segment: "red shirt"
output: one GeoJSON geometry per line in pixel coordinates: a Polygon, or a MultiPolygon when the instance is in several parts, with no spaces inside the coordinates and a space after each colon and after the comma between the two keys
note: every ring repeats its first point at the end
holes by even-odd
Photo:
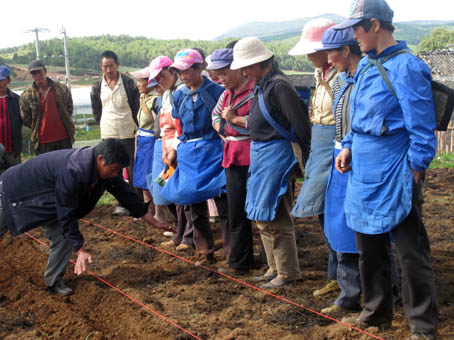
{"type": "MultiPolygon", "coordinates": [[[[250,166],[250,147],[251,139],[250,138],[243,140],[227,140],[224,147],[222,167],[227,168],[231,165],[244,166],[250,166]]],[[[222,109],[229,105],[233,106],[238,103],[254,90],[254,81],[250,80],[238,93],[233,94],[232,90],[228,89],[223,96],[222,109]]],[[[236,109],[236,115],[245,117],[249,114],[251,99],[248,102],[236,109]]],[[[228,138],[229,136],[236,137],[243,136],[227,124],[225,125],[225,134],[228,138]]]]}
{"type": "Polygon", "coordinates": [[[11,133],[11,124],[9,115],[7,111],[7,96],[0,98],[0,143],[3,144],[6,153],[9,153],[13,151],[11,133]]]}
{"type": "Polygon", "coordinates": [[[55,98],[54,92],[50,87],[46,95],[40,95],[41,113],[41,117],[39,129],[39,143],[50,143],[60,141],[68,138],[68,135],[63,125],[55,98]]]}

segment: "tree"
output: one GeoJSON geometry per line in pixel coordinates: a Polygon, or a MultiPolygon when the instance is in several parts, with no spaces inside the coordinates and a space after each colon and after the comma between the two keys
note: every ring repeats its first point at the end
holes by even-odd
{"type": "Polygon", "coordinates": [[[424,51],[429,52],[433,52],[439,50],[446,49],[448,44],[454,44],[454,30],[448,30],[444,28],[438,28],[431,32],[430,36],[426,36],[421,42],[418,46],[418,52],[424,51]]]}

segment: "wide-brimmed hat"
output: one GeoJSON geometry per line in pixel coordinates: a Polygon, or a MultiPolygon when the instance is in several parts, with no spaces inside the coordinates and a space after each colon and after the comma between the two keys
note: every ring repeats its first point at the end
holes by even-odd
{"type": "Polygon", "coordinates": [[[352,28],[348,28],[343,30],[335,30],[333,26],[327,30],[323,33],[322,41],[323,47],[315,49],[318,51],[323,50],[327,50],[336,49],[345,46],[349,46],[356,45],[357,43],[353,36],[354,32],[352,28]]]}
{"type": "Polygon", "coordinates": [[[230,66],[230,69],[234,70],[246,67],[269,59],[274,55],[271,51],[267,49],[261,40],[256,37],[247,37],[238,41],[235,45],[233,51],[233,61],[230,66]]]}
{"type": "Polygon", "coordinates": [[[364,19],[368,19],[375,18],[382,21],[387,22],[392,22],[394,13],[389,6],[385,0],[354,0],[350,8],[350,13],[349,18],[345,21],[333,27],[337,30],[341,30],[356,25],[364,19]]]}
{"type": "Polygon", "coordinates": [[[194,64],[199,63],[197,64],[202,64],[205,62],[199,52],[193,49],[183,49],[177,53],[174,59],[174,62],[170,66],[179,70],[183,71],[189,68],[194,64]]]}
{"type": "Polygon", "coordinates": [[[148,80],[150,73],[150,68],[148,67],[146,67],[142,69],[137,71],[130,72],[130,73],[134,78],[139,79],[146,79],[148,80]]]}
{"type": "Polygon", "coordinates": [[[209,70],[218,70],[230,66],[233,61],[233,49],[229,48],[225,48],[223,49],[219,49],[214,51],[209,57],[209,61],[208,62],[208,57],[206,58],[208,65],[206,69],[209,70]]]}
{"type": "Polygon", "coordinates": [[[289,55],[305,55],[316,52],[316,49],[323,48],[322,41],[322,37],[324,32],[330,27],[334,26],[334,22],[332,20],[325,18],[318,18],[307,22],[302,31],[301,37],[298,43],[289,51],[289,55]]]}

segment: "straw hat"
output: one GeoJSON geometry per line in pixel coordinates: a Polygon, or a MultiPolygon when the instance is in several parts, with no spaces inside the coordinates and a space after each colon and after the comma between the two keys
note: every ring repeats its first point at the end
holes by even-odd
{"type": "Polygon", "coordinates": [[[330,27],[334,26],[334,22],[329,19],[323,18],[319,18],[308,21],[303,28],[300,40],[289,52],[289,55],[305,55],[316,52],[317,49],[323,48],[322,39],[323,33],[330,27]]]}
{"type": "Polygon", "coordinates": [[[267,49],[261,40],[255,37],[247,37],[238,41],[235,45],[233,51],[233,61],[230,67],[230,69],[234,70],[246,67],[266,60],[270,58],[274,55],[271,51],[267,49]]]}

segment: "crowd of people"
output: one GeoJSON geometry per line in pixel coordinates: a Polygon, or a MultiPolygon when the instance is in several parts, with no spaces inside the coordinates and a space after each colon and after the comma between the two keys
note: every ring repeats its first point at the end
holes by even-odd
{"type": "Polygon", "coordinates": [[[305,55],[315,66],[316,86],[308,108],[289,79],[280,69],[273,53],[257,37],[247,37],[214,51],[207,58],[201,49],[185,48],[173,56],[158,56],[146,67],[130,74],[135,80],[119,72],[120,61],[114,51],[106,51],[99,57],[103,78],[92,87],[91,98],[94,117],[100,126],[102,142],[94,148],[71,149],[74,141],[71,94],[66,86],[54,82],[47,77],[45,65],[37,59],[27,66],[34,83],[19,97],[9,90],[10,72],[6,66],[0,66],[0,141],[3,145],[0,216],[0,235],[9,229],[13,236],[42,224],[52,244],[45,276],[46,284],[55,294],[66,295],[72,292],[61,280],[72,251],[78,254],[75,272],[81,274],[92,259],[85,251],[76,220],[91,210],[105,189],[110,191],[131,214],[170,234],[173,238],[161,245],[181,250],[195,249],[199,264],[211,265],[216,261],[207,201],[213,199],[218,212],[228,267],[218,269],[233,275],[251,276],[251,270],[259,268],[253,252],[253,222],[259,231],[267,263],[266,271],[249,279],[267,290],[295,285],[302,276],[298,259],[293,217],[317,216],[328,249],[327,284],[314,291],[314,297],[340,290],[338,298],[321,312],[327,314],[342,311],[362,311],[358,316],[344,318],[345,322],[363,328],[370,326],[390,328],[399,285],[398,262],[400,266],[403,307],[409,320],[411,332],[410,340],[432,339],[436,336],[438,313],[428,239],[421,214],[423,175],[436,152],[435,119],[430,68],[409,52],[405,42],[393,39],[393,12],[384,0],[356,0],[352,5],[349,19],[336,25],[331,20],[319,18],[305,24],[299,43],[288,53],[295,56],[305,55]],[[31,139],[39,156],[21,164],[21,124],[32,128],[31,139]],[[294,182],[298,165],[304,166],[305,181],[294,203],[294,182]],[[119,176],[124,166],[129,185],[119,176]]]}

